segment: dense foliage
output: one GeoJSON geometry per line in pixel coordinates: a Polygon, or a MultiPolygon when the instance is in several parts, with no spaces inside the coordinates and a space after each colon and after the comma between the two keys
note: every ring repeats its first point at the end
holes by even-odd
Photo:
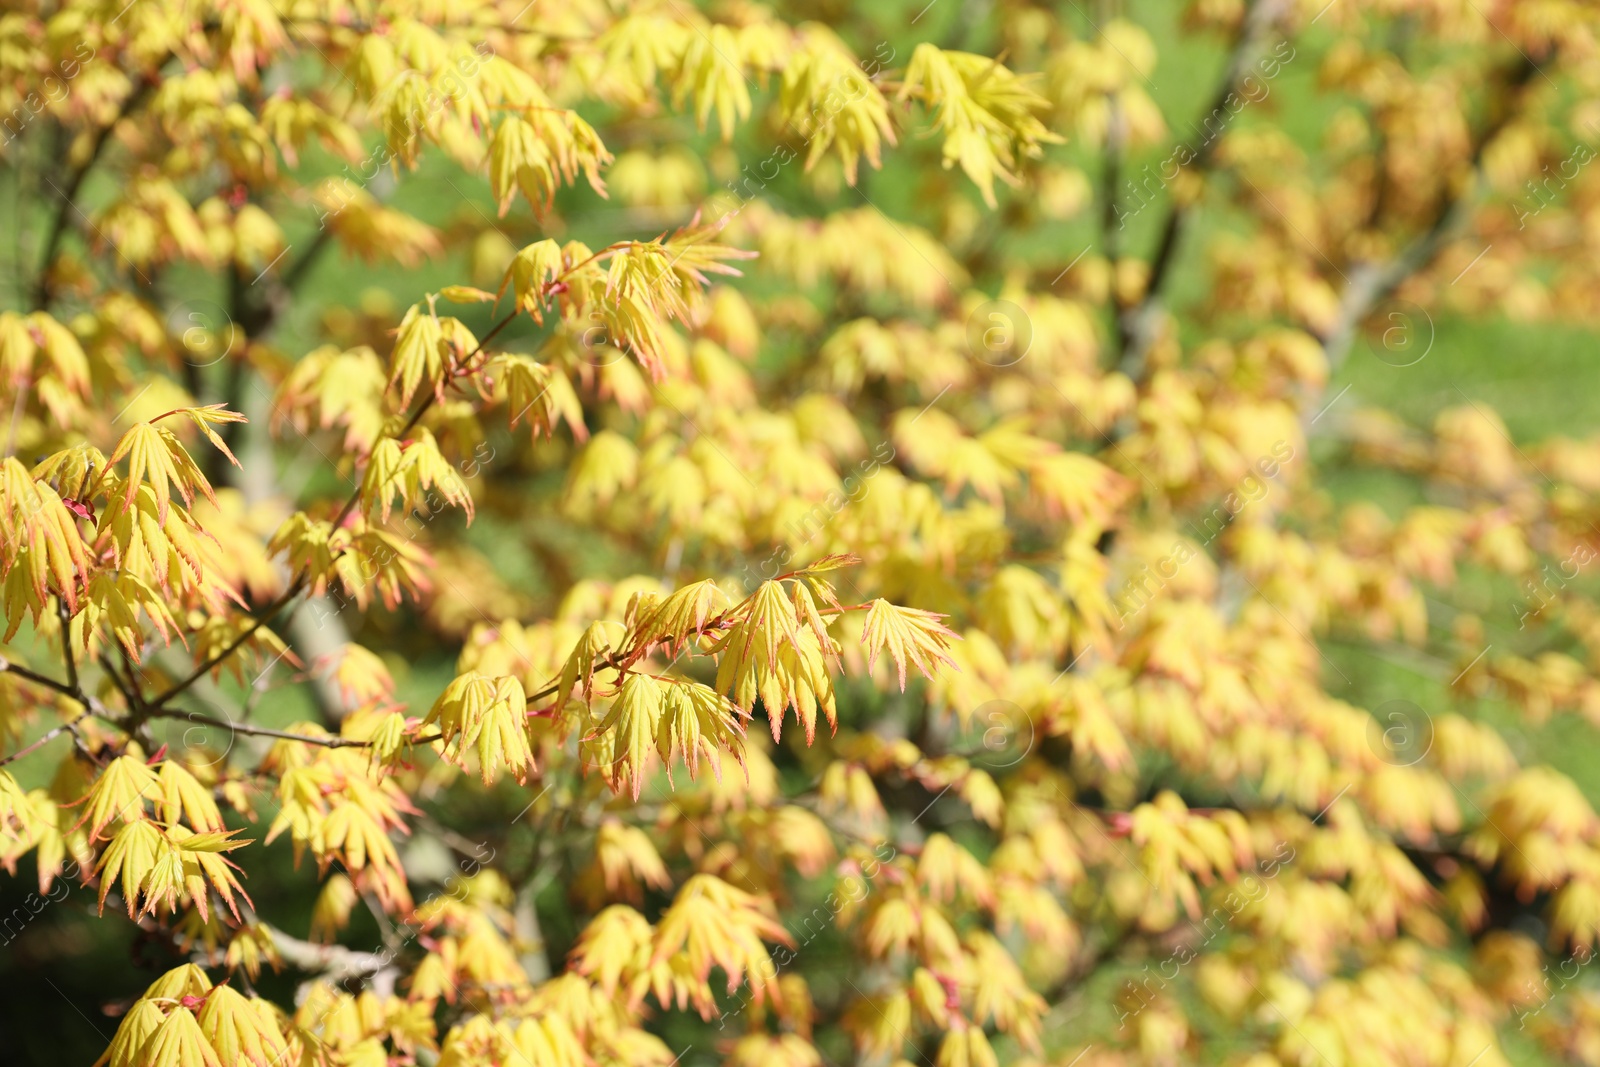
{"type": "Polygon", "coordinates": [[[1600,9],[1585,0],[1194,0],[1162,43],[1115,2],[874,5],[566,1],[16,0],[0,16],[0,151],[18,208],[0,344],[0,546],[6,650],[0,664],[0,863],[37,886],[5,934],[58,907],[137,929],[139,987],[106,986],[108,1067],[760,1065],[1001,1063],[1502,1066],[1515,1054],[1600,1065],[1600,996],[1582,978],[1600,930],[1600,818],[1575,782],[1523,754],[1556,715],[1600,722],[1600,609],[1584,584],[1600,541],[1600,439],[1515,443],[1493,409],[1460,393],[1419,426],[1326,386],[1351,357],[1400,371],[1431,354],[1434,310],[1583,321],[1596,315],[1600,196],[1588,140],[1600,115],[1600,9]],[[1430,696],[1372,701],[1329,650],[1355,645],[1424,666],[1430,696]],[[1181,115],[1156,103],[1160,49],[1207,73],[1181,115]]]}

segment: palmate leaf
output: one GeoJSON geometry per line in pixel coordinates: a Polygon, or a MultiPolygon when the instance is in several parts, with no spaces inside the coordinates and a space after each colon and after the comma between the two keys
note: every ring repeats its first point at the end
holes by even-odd
{"type": "Polygon", "coordinates": [[[520,423],[526,421],[534,438],[554,435],[556,425],[564,419],[576,440],[585,441],[589,434],[580,403],[566,375],[552,363],[542,363],[526,356],[507,354],[495,358],[486,368],[486,376],[496,383],[497,389],[503,389],[510,410],[509,425],[514,429],[520,423]]]}
{"type": "Polygon", "coordinates": [[[756,252],[717,242],[715,238],[722,233],[721,225],[705,222],[698,210],[690,221],[672,233],[665,243],[665,248],[671,257],[671,268],[678,278],[680,298],[687,304],[693,305],[710,282],[709,275],[714,274],[737,277],[742,275],[738,269],[729,265],[729,261],[752,259],[758,256],[756,252]]]}
{"type": "Polygon", "coordinates": [[[186,580],[198,585],[204,581],[205,566],[200,539],[208,536],[181,505],[170,505],[164,517],[154,487],[138,484],[129,481],[133,488],[131,503],[124,507],[124,497],[115,496],[99,516],[96,536],[109,542],[117,566],[132,568],[138,575],[161,586],[178,587],[186,580]],[[187,571],[188,577],[172,573],[180,567],[187,571]]]}
{"type": "Polygon", "coordinates": [[[533,757],[527,731],[526,699],[520,682],[514,677],[489,678],[473,670],[454,679],[436,701],[424,721],[424,725],[438,724],[441,737],[438,744],[447,757],[463,762],[466,749],[476,748],[484,784],[493,783],[502,768],[509,768],[521,783],[533,765],[533,757]]]}
{"type": "Polygon", "coordinates": [[[348,923],[354,906],[359,900],[359,893],[347,875],[335,873],[324,882],[312,911],[310,926],[310,935],[313,940],[331,943],[348,923]]]}
{"type": "Polygon", "coordinates": [[[405,716],[398,712],[373,712],[367,713],[377,720],[365,737],[369,744],[373,761],[392,767],[403,759],[403,754],[408,757],[413,738],[405,716]]]}
{"type": "Polygon", "coordinates": [[[516,306],[542,325],[544,314],[553,300],[551,289],[555,280],[564,270],[563,251],[556,242],[546,239],[520,249],[507,268],[496,297],[502,297],[508,288],[512,288],[516,306]]]}
{"type": "Polygon", "coordinates": [[[346,530],[335,530],[330,522],[314,519],[301,510],[288,516],[277,529],[268,544],[268,552],[285,554],[288,565],[297,573],[308,576],[312,592],[320,596],[336,578],[335,566],[351,542],[346,530]]]}
{"type": "Polygon", "coordinates": [[[794,600],[785,594],[781,581],[767,581],[731,613],[732,625],[710,650],[720,656],[715,690],[728,693],[736,708],[748,715],[758,699],[764,704],[774,741],[780,737],[784,711],[792,707],[806,732],[808,746],[814,741],[817,712],[822,710],[832,728],[836,723],[836,710],[830,668],[836,663],[838,646],[828,635],[813,593],[832,599],[832,589],[819,579],[806,575],[799,580],[794,600]]]}
{"type": "Polygon", "coordinates": [[[250,841],[232,839],[241,830],[196,834],[181,826],[172,826],[166,830],[168,838],[174,843],[183,861],[184,885],[203,920],[208,916],[207,886],[215,890],[227,906],[237,923],[239,915],[234,899],[235,892],[251,902],[233,873],[237,868],[221,854],[246,846],[250,841]]]}
{"type": "Polygon", "coordinates": [[[813,23],[802,30],[803,44],[784,68],[779,103],[786,121],[808,140],[805,168],[811,170],[831,145],[842,164],[847,184],[855,185],[860,157],[864,156],[875,169],[880,166],[881,143],[896,143],[888,102],[846,46],[828,29],[813,23]],[[831,102],[841,97],[848,102],[833,116],[831,102]]]}
{"type": "Polygon", "coordinates": [[[776,918],[771,904],[759,897],[739,889],[710,874],[697,874],[684,883],[657,927],[652,959],[657,964],[683,950],[692,973],[703,983],[714,965],[721,967],[727,977],[727,991],[731,994],[748,975],[756,1002],[775,992],[775,971],[762,941],[792,946],[793,940],[776,918]]]}
{"type": "Polygon", "coordinates": [[[500,216],[504,216],[519,190],[538,215],[550,209],[555,192],[563,182],[571,184],[581,170],[591,187],[602,196],[607,195],[598,169],[612,158],[594,129],[574,112],[550,107],[541,92],[538,99],[526,100],[525,117],[508,117],[495,127],[489,148],[489,175],[492,192],[498,203],[500,216]]]}
{"type": "Polygon", "coordinates": [[[610,632],[612,627],[604,622],[594,622],[587,627],[574,646],[563,665],[554,699],[557,706],[563,704],[576,693],[581,693],[584,700],[588,700],[592,691],[594,674],[610,649],[610,632]]]}
{"type": "Polygon", "coordinates": [[[653,940],[651,924],[635,909],[624,904],[613,904],[603,909],[587,923],[572,951],[572,965],[577,972],[593,980],[609,995],[614,995],[625,973],[633,969],[637,957],[647,957],[653,940]]]}
{"type": "Polygon", "coordinates": [[[834,613],[839,612],[839,605],[831,587],[827,582],[808,576],[794,583],[792,592],[795,614],[801,622],[809,627],[820,648],[829,649],[831,645],[827,632],[827,623],[822,616],[822,612],[817,603],[817,595],[821,596],[834,613]]]}
{"type": "Polygon", "coordinates": [[[728,59],[741,53],[731,26],[715,24],[691,38],[678,67],[672,88],[674,107],[681,107],[692,94],[694,100],[697,125],[703,130],[713,109],[718,113],[721,135],[724,142],[730,141],[737,122],[749,116],[752,105],[747,78],[742,68],[728,59]]]}
{"type": "Polygon", "coordinates": [[[28,795],[8,771],[0,769],[0,835],[12,839],[22,839],[31,837],[35,831],[36,814],[28,795]]]}
{"type": "Polygon", "coordinates": [[[259,923],[243,925],[229,940],[223,962],[230,972],[242,971],[253,983],[259,976],[263,962],[270,964],[274,972],[281,970],[283,962],[269,930],[259,923]]]}
{"type": "Polygon", "coordinates": [[[223,832],[225,828],[219,811],[210,791],[182,766],[173,760],[167,760],[162,764],[159,778],[161,791],[155,802],[156,811],[161,821],[173,823],[183,816],[193,829],[199,832],[223,832]]]}
{"type": "Polygon", "coordinates": [[[155,422],[172,414],[181,414],[188,418],[213,445],[226,456],[235,467],[240,466],[239,462],[224,440],[212,429],[212,425],[221,425],[248,422],[247,418],[241,413],[228,410],[224,404],[214,404],[196,408],[177,409],[156,417],[155,422]]]}
{"type": "Polygon", "coordinates": [[[146,1067],[153,1062],[144,1052],[149,1041],[162,1027],[165,1017],[160,1007],[148,997],[139,999],[124,1016],[109,1047],[96,1063],[95,1067],[146,1067]]]}
{"type": "Polygon", "coordinates": [[[113,883],[119,883],[130,917],[143,912],[153,913],[163,904],[169,912],[176,910],[180,895],[187,893],[203,921],[209,916],[208,887],[216,890],[238,920],[234,892],[245,895],[222,853],[242,847],[249,842],[231,839],[238,831],[196,834],[181,825],[163,828],[145,819],[124,824],[103,853],[96,873],[102,880],[99,901],[101,910],[113,883]]]}
{"type": "MultiPolygon", "coordinates": [[[[332,678],[346,707],[360,709],[378,706],[387,703],[394,693],[395,681],[387,665],[375,652],[359,644],[349,643],[337,654],[337,662],[332,671],[332,678]]],[[[317,668],[322,670],[326,664],[319,661],[317,668]]]]}
{"type": "MultiPolygon", "coordinates": [[[[664,380],[666,372],[665,354],[670,327],[660,311],[644,297],[635,293],[621,291],[600,296],[596,305],[602,318],[606,336],[617,346],[626,348],[655,381],[664,380]]],[[[680,305],[674,304],[667,311],[683,310],[680,305]]],[[[662,291],[672,293],[672,288],[662,291]]]]}
{"type": "Polygon", "coordinates": [[[224,1067],[223,1062],[207,1040],[197,1020],[189,1009],[180,1005],[169,1012],[166,1018],[141,1051],[138,1062],[140,1067],[224,1067]]]}
{"type": "Polygon", "coordinates": [[[678,650],[692,637],[698,637],[706,630],[707,624],[728,607],[730,599],[717,583],[708,579],[679,589],[664,599],[647,606],[640,605],[625,644],[631,649],[643,649],[664,641],[672,651],[678,650]]]}
{"type": "Polygon", "coordinates": [[[96,475],[107,467],[106,459],[99,449],[86,441],[50,454],[32,468],[31,475],[33,479],[51,484],[64,497],[83,500],[92,486],[96,475]]]}
{"type": "MultiPolygon", "coordinates": [[[[229,648],[247,649],[256,654],[258,665],[281,661],[296,667],[302,666],[300,659],[270,627],[255,624],[248,615],[211,614],[189,636],[195,658],[202,662],[212,661],[229,648]],[[242,638],[245,644],[235,645],[242,638]]],[[[219,678],[225,669],[242,683],[247,660],[242,654],[218,659],[211,676],[219,678]]]]}
{"type": "Polygon", "coordinates": [[[37,617],[52,589],[64,598],[70,610],[77,610],[79,580],[91,570],[75,517],[51,485],[35,480],[13,456],[0,463],[0,541],[0,570],[6,574],[7,641],[13,636],[25,612],[37,617]]]}
{"type": "Polygon", "coordinates": [[[391,372],[387,388],[400,385],[400,401],[402,405],[409,405],[418,388],[426,385],[431,392],[441,385],[445,362],[445,335],[440,319],[429,309],[425,311],[421,305],[413,305],[406,313],[399,327],[390,358],[391,372]]]}
{"type": "Polygon", "coordinates": [[[341,854],[346,866],[353,871],[360,871],[372,864],[392,867],[398,865],[398,856],[384,828],[373,816],[356,803],[346,802],[334,804],[321,825],[320,832],[322,850],[318,859],[324,863],[335,853],[341,854]]]}
{"type": "MultiPolygon", "coordinates": [[[[740,677],[750,675],[758,664],[770,669],[776,665],[779,648],[796,640],[799,625],[793,607],[780,582],[770,581],[763,583],[739,609],[738,617],[712,650],[720,656],[716,688],[727,692],[740,677]]],[[[735,700],[747,711],[750,704],[735,695],[735,700]]]]}
{"type": "Polygon", "coordinates": [[[393,495],[400,494],[404,506],[404,470],[402,445],[399,440],[389,437],[377,441],[368,458],[361,485],[361,500],[368,517],[376,516],[380,521],[387,522],[390,515],[393,495]]]}
{"type": "Polygon", "coordinates": [[[405,495],[407,500],[413,505],[425,499],[426,491],[435,488],[446,502],[463,510],[470,524],[474,514],[474,506],[471,494],[456,466],[445,459],[432,433],[425,429],[418,429],[404,446],[405,495]]]}
{"type": "Polygon", "coordinates": [[[925,675],[931,678],[939,662],[957,667],[946,653],[950,640],[960,638],[940,623],[941,614],[897,606],[878,598],[870,606],[862,633],[862,641],[868,654],[868,670],[872,669],[879,652],[886,648],[896,663],[900,688],[905,689],[907,662],[912,663],[925,675]]]}
{"type": "Polygon", "coordinates": [[[792,707],[805,732],[807,745],[814,743],[817,713],[822,710],[831,728],[836,728],[837,714],[830,666],[838,647],[829,639],[821,646],[810,628],[800,631],[795,642],[781,646],[776,663],[770,666],[758,661],[735,681],[730,695],[738,708],[752,707],[758,696],[765,709],[774,741],[780,740],[785,711],[792,707]]]}
{"type": "Polygon", "coordinates": [[[671,780],[671,759],[674,751],[679,752],[692,778],[697,777],[700,757],[708,757],[719,780],[721,775],[720,752],[729,751],[744,765],[744,728],[739,717],[745,713],[720,693],[701,683],[670,678],[661,689],[663,700],[656,731],[656,747],[671,780]]]}
{"type": "Polygon", "coordinates": [[[345,428],[345,449],[358,453],[370,451],[382,428],[386,414],[382,403],[387,380],[383,362],[372,347],[364,345],[345,350],[329,344],[309,352],[296,363],[281,385],[273,403],[282,420],[303,431],[314,425],[325,429],[337,425],[345,428]]]}
{"type": "Polygon", "coordinates": [[[610,820],[601,825],[595,838],[595,859],[608,894],[628,893],[636,897],[639,884],[647,884],[657,889],[669,889],[671,880],[664,863],[647,833],[636,827],[628,826],[617,820],[610,820]]]}
{"type": "Polygon", "coordinates": [[[475,1014],[450,1030],[444,1041],[438,1062],[438,1067],[473,1067],[485,1063],[508,1063],[523,1062],[513,1048],[513,1038],[509,1025],[504,1021],[498,1021],[481,1014],[475,1014]]]}
{"type": "Polygon", "coordinates": [[[134,916],[141,894],[166,845],[158,827],[143,819],[126,824],[114,837],[102,855],[96,872],[101,881],[99,907],[102,914],[106,898],[114,884],[120,879],[122,893],[130,919],[134,916]]]}
{"type": "Polygon", "coordinates": [[[269,1002],[239,993],[226,984],[213,986],[201,968],[191,964],[169,971],[151,984],[125,1015],[106,1053],[97,1062],[95,1067],[273,1067],[284,1061],[290,1050],[276,1012],[269,1002]]]}
{"type": "Polygon", "coordinates": [[[389,437],[380,440],[370,456],[361,487],[361,496],[366,514],[386,522],[389,518],[394,496],[399,495],[403,512],[426,507],[427,491],[436,487],[443,500],[464,510],[470,523],[474,512],[472,497],[456,467],[444,459],[432,434],[427,429],[418,429],[406,443],[389,437]]]}
{"type": "MultiPolygon", "coordinates": [[[[331,792],[336,786],[336,779],[330,768],[322,765],[278,767],[278,812],[268,830],[265,843],[269,845],[287,829],[294,844],[295,863],[299,862],[305,847],[311,842],[320,849],[322,843],[321,828],[328,809],[328,801],[324,790],[331,792]]],[[[304,749],[285,742],[282,747],[286,753],[300,753],[304,749]]]]}
{"type": "Polygon", "coordinates": [[[91,577],[86,591],[83,610],[72,619],[78,643],[86,651],[101,638],[101,627],[109,628],[112,637],[133,662],[140,663],[145,635],[138,619],[141,608],[165,644],[170,644],[171,635],[181,631],[163,596],[129,569],[124,569],[114,574],[102,572],[91,577]]]}
{"type": "Polygon", "coordinates": [[[991,57],[942,49],[927,43],[916,46],[897,98],[904,100],[916,97],[935,110],[935,128],[944,133],[943,160],[946,168],[958,163],[992,208],[996,204],[992,185],[996,176],[1009,184],[1020,184],[1015,171],[1023,158],[1040,156],[1046,143],[1060,143],[1061,137],[1049,131],[1034,113],[1048,109],[1048,102],[1031,89],[1027,82],[991,57]]]}
{"type": "Polygon", "coordinates": [[[283,1035],[271,1021],[268,1013],[258,1009],[256,1003],[224,984],[213,989],[207,996],[198,1018],[200,1030],[225,1065],[252,1065],[256,1067],[271,1067],[285,1057],[288,1051],[283,1035]]]}
{"type": "Polygon", "coordinates": [[[27,837],[16,838],[3,812],[6,801],[0,798],[0,862],[7,866],[8,873],[16,858],[30,849],[34,851],[40,895],[47,894],[56,878],[62,874],[69,847],[76,858],[85,852],[83,836],[67,828],[70,814],[62,809],[45,789],[33,789],[26,796],[27,807],[31,809],[31,823],[27,837]]]}
{"type": "Polygon", "coordinates": [[[960,1029],[950,1029],[938,1049],[936,1067],[999,1067],[999,1061],[981,1026],[970,1026],[960,1029]]]}
{"type": "MultiPolygon", "coordinates": [[[[108,461],[108,469],[126,457],[129,465],[121,501],[122,510],[131,508],[140,486],[147,483],[154,492],[158,522],[166,524],[172,489],[176,488],[187,506],[193,506],[195,490],[201,491],[215,506],[216,497],[208,480],[173,432],[152,422],[137,423],[123,435],[108,461]]],[[[202,417],[195,420],[214,438],[202,417]]],[[[196,409],[182,409],[185,414],[196,409]]]]}
{"type": "Polygon", "coordinates": [[[552,1013],[538,1019],[525,1019],[518,1024],[512,1034],[513,1047],[517,1054],[512,1060],[547,1067],[583,1067],[592,1060],[571,1025],[560,1015],[552,1013]]]}
{"type": "MultiPolygon", "coordinates": [[[[374,764],[371,755],[360,748],[314,749],[315,759],[307,760],[304,745],[284,740],[274,747],[269,763],[280,768],[279,811],[266,837],[269,844],[286,830],[291,832],[297,863],[307,847],[313,853],[322,872],[337,860],[359,888],[374,893],[386,908],[410,908],[410,898],[391,833],[408,831],[402,815],[416,812],[399,786],[374,764]]],[[[329,736],[317,728],[301,723],[295,728],[318,737],[329,736]]]]}
{"type": "Polygon", "coordinates": [[[170,970],[150,984],[143,994],[143,999],[149,1000],[181,1002],[186,999],[198,1000],[205,997],[214,986],[204,969],[197,964],[189,963],[170,970]]]}
{"type": "Polygon", "coordinates": [[[90,840],[98,838],[106,827],[114,821],[123,820],[133,824],[143,820],[142,800],[154,800],[161,795],[161,785],[156,773],[146,764],[132,756],[125,755],[112,760],[101,773],[84,799],[86,806],[77,826],[86,826],[90,840]]]}
{"type": "Polygon", "coordinates": [[[662,684],[648,675],[633,673],[624,680],[608,714],[596,732],[609,735],[615,759],[606,770],[614,788],[620,780],[628,783],[632,797],[636,802],[642,791],[643,772],[656,741],[664,701],[662,684]]]}

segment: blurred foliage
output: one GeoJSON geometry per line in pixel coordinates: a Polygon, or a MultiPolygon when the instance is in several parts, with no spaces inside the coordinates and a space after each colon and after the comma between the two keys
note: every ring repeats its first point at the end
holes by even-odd
{"type": "Polygon", "coordinates": [[[1600,1064],[1600,993],[1586,967],[1600,921],[1595,580],[1599,402],[1587,351],[1595,312],[1594,5],[1567,0],[1456,5],[1358,0],[934,4],[208,4],[24,4],[0,15],[0,98],[11,286],[0,322],[6,665],[0,676],[0,984],[0,1042],[17,1062],[204,1063],[861,1063],[1600,1064]]]}

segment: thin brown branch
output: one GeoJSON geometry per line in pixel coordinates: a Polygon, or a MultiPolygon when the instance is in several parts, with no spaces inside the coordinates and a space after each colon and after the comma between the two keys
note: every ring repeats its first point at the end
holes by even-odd
{"type": "MultiPolygon", "coordinates": [[[[61,682],[0,657],[0,673],[10,673],[27,681],[67,697],[80,705],[85,711],[114,724],[122,725],[122,720],[110,712],[101,701],[85,692],[80,685],[61,682]]],[[[66,723],[60,728],[72,732],[77,746],[92,758],[77,731],[75,723],[66,723]]],[[[0,760],[0,765],[37,748],[36,744],[4,760],[0,760]]],[[[46,737],[55,736],[55,730],[46,737]]]]}
{"type": "Polygon", "coordinates": [[[61,639],[64,663],[68,679],[67,683],[75,697],[81,699],[79,679],[75,658],[71,646],[71,614],[64,599],[57,596],[57,606],[61,629],[61,639]]]}
{"type": "Polygon", "coordinates": [[[1322,339],[1331,370],[1339,365],[1347,353],[1356,330],[1378,304],[1407,279],[1426,268],[1456,235],[1475,199],[1485,152],[1490,144],[1519,114],[1524,91],[1538,70],[1533,61],[1524,55],[1499,79],[1506,88],[1493,94],[1497,106],[1475,138],[1468,162],[1472,176],[1457,193],[1442,198],[1427,229],[1401,253],[1387,262],[1356,264],[1343,290],[1335,323],[1322,339]]]}
{"type": "MultiPolygon", "coordinates": [[[[61,189],[61,203],[52,220],[46,239],[34,291],[34,304],[40,310],[46,310],[53,301],[54,295],[50,279],[60,244],[67,227],[69,212],[75,209],[75,199],[89,171],[96,165],[116,127],[138,107],[151,93],[155,85],[155,75],[153,71],[149,76],[142,78],[124,101],[117,115],[99,131],[84,162],[68,176],[65,187],[61,189]]],[[[157,63],[156,70],[164,63],[157,63]]]]}
{"type": "MultiPolygon", "coordinates": [[[[322,737],[280,730],[183,711],[161,710],[152,712],[150,718],[180,719],[184,721],[216,726],[240,734],[296,741],[328,748],[366,748],[372,746],[372,742],[339,737],[322,737]]],[[[429,744],[443,739],[443,734],[437,733],[416,738],[409,742],[414,745],[429,744]]]]}
{"type": "Polygon", "coordinates": [[[303,280],[320,255],[331,245],[333,230],[324,227],[307,249],[284,274],[281,283],[285,290],[293,292],[303,280]]]}
{"type": "MultiPolygon", "coordinates": [[[[407,421],[393,436],[401,439],[414,428],[440,395],[436,389],[427,393],[407,421]]],[[[473,350],[461,359],[460,364],[465,366],[484,350],[485,346],[507,327],[516,317],[519,312],[513,311],[494,325],[473,350]]],[[[351,495],[333,521],[334,528],[338,528],[359,503],[360,491],[359,485],[351,495]]]]}
{"type": "MultiPolygon", "coordinates": [[[[1118,368],[1136,381],[1143,375],[1145,357],[1154,339],[1156,320],[1160,313],[1164,289],[1170,278],[1182,232],[1194,205],[1175,201],[1169,208],[1161,230],[1161,235],[1149,272],[1145,291],[1138,302],[1119,316],[1118,332],[1126,343],[1119,350],[1118,368]]],[[[1244,18],[1211,104],[1202,114],[1202,120],[1226,110],[1229,98],[1237,92],[1261,49],[1268,33],[1288,7],[1284,0],[1256,0],[1244,18]]],[[[1198,175],[1210,169],[1222,137],[1211,136],[1192,152],[1192,159],[1186,166],[1198,175]]]]}
{"type": "Polygon", "coordinates": [[[284,592],[258,615],[252,624],[221,650],[196,667],[191,673],[158,696],[146,702],[152,714],[193,685],[208,672],[223,662],[247,642],[258,631],[270,621],[297,595],[304,590],[309,580],[306,575],[301,575],[294,580],[284,592]]]}
{"type": "MultiPolygon", "coordinates": [[[[310,584],[310,574],[298,575],[287,589],[257,617],[254,623],[220,651],[196,667],[194,671],[163,693],[148,702],[150,708],[159,709],[195,683],[201,677],[228,658],[310,584]]],[[[416,426],[438,397],[438,391],[428,391],[407,421],[394,436],[403,437],[416,426]]],[[[518,313],[513,311],[498,322],[460,362],[464,366],[483,351],[486,345],[509,325],[518,313]]],[[[332,526],[337,530],[361,500],[359,484],[333,520],[332,526]]],[[[341,555],[348,549],[341,549],[334,557],[341,555]]]]}
{"type": "Polygon", "coordinates": [[[1122,158],[1126,137],[1126,121],[1116,95],[1107,94],[1108,117],[1104,155],[1104,189],[1101,220],[1101,234],[1102,252],[1114,274],[1110,293],[1116,349],[1119,359],[1127,347],[1129,339],[1115,275],[1120,254],[1119,230],[1124,224],[1120,218],[1118,184],[1120,180],[1122,158]]]}
{"type": "Polygon", "coordinates": [[[78,700],[76,690],[68,684],[48,677],[0,657],[0,673],[11,673],[30,682],[50,689],[60,694],[78,700]]]}
{"type": "Polygon", "coordinates": [[[0,767],[8,764],[29,754],[60,735],[71,730],[71,724],[62,724],[48,731],[38,739],[24,748],[13,754],[0,759],[0,767]]]}

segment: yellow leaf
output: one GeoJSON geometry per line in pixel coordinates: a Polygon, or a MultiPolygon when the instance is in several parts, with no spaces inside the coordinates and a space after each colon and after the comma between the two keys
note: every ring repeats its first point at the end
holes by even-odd
{"type": "Polygon", "coordinates": [[[203,473],[171,431],[144,421],[130,428],[119,441],[116,449],[109,458],[107,470],[126,457],[129,464],[121,505],[124,511],[132,507],[140,485],[147,482],[154,493],[158,521],[164,525],[167,519],[172,486],[176,486],[186,505],[193,506],[194,490],[199,489],[215,506],[217,498],[203,473]]]}
{"type": "Polygon", "coordinates": [[[224,1065],[250,1064],[256,1067],[272,1067],[288,1053],[288,1047],[283,1036],[276,1027],[269,1024],[267,1015],[257,1011],[245,997],[225,984],[210,991],[198,1018],[199,1028],[224,1065]]]}
{"type": "Polygon", "coordinates": [[[195,1017],[187,1008],[180,1005],[171,1010],[165,1020],[151,1037],[143,1050],[141,1067],[145,1064],[155,1067],[223,1067],[222,1062],[208,1042],[195,1017]]]}
{"type": "Polygon", "coordinates": [[[122,892],[130,919],[136,914],[136,906],[158,861],[167,850],[165,840],[159,830],[151,822],[140,820],[122,826],[102,855],[96,873],[101,880],[99,907],[102,912],[106,898],[114,884],[120,879],[122,892]]]}
{"type": "Polygon", "coordinates": [[[160,775],[161,795],[154,800],[158,816],[163,822],[174,823],[180,816],[184,817],[196,831],[213,831],[220,832],[225,830],[220,813],[210,792],[184,768],[172,759],[162,763],[160,775]]]}
{"type": "Polygon", "coordinates": [[[878,653],[886,648],[897,665],[900,688],[905,689],[907,661],[911,662],[925,675],[931,678],[938,662],[956,666],[946,653],[950,639],[960,639],[938,621],[942,616],[936,613],[896,606],[882,599],[872,601],[863,629],[862,640],[868,654],[868,669],[872,668],[878,653]]]}
{"type": "Polygon", "coordinates": [[[160,781],[154,771],[135,757],[125,755],[112,760],[101,773],[86,796],[86,806],[77,826],[87,825],[90,839],[98,838],[107,825],[119,820],[134,824],[141,823],[144,817],[141,801],[147,799],[156,800],[162,793],[160,781]]]}
{"type": "Polygon", "coordinates": [[[662,686],[652,677],[635,673],[627,677],[613,702],[609,713],[598,729],[599,733],[613,733],[616,756],[609,770],[614,789],[619,779],[631,784],[632,799],[637,800],[642,790],[643,773],[655,742],[663,704],[662,686]]]}

